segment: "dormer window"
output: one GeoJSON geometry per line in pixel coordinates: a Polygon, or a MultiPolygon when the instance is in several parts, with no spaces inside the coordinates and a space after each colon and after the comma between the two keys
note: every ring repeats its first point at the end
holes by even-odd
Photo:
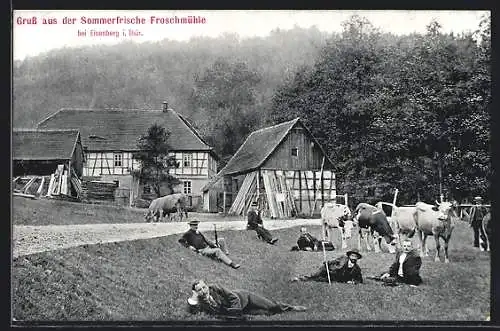
{"type": "Polygon", "coordinates": [[[294,147],[296,148],[292,148],[291,151],[291,156],[294,157],[298,157],[298,148],[294,147]]]}

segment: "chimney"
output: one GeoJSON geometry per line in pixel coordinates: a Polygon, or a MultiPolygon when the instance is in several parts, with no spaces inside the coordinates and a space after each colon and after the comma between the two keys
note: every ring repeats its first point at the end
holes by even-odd
{"type": "Polygon", "coordinates": [[[168,103],[167,101],[163,101],[163,109],[162,107],[163,112],[167,112],[168,108],[168,103]]]}

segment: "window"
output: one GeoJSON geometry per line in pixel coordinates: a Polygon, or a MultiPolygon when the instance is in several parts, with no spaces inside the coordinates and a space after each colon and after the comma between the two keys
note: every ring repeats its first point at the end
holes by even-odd
{"type": "Polygon", "coordinates": [[[291,155],[295,157],[299,156],[298,155],[298,148],[292,148],[291,151],[291,155]]]}
{"type": "Polygon", "coordinates": [[[183,167],[191,167],[192,165],[192,154],[183,154],[183,167]]]}
{"type": "Polygon", "coordinates": [[[192,185],[191,181],[183,181],[183,193],[186,194],[191,194],[192,192],[192,185]]]}
{"type": "Polygon", "coordinates": [[[114,166],[117,167],[122,167],[123,165],[123,157],[122,153],[114,153],[114,166]]]}

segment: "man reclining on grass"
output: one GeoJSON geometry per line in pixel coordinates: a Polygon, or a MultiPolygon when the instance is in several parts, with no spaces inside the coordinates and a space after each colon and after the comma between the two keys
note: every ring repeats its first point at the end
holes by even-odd
{"type": "Polygon", "coordinates": [[[407,239],[402,242],[402,250],[396,254],[396,259],[390,267],[389,272],[385,273],[378,277],[370,277],[370,279],[383,281],[385,286],[396,286],[402,283],[410,284],[410,286],[416,286],[422,283],[422,280],[419,274],[419,272],[422,262],[420,255],[416,250],[412,248],[412,241],[407,239]]]}
{"type": "MultiPolygon", "coordinates": [[[[328,262],[328,269],[331,281],[353,284],[363,283],[363,280],[360,267],[357,263],[357,260],[363,258],[356,248],[347,252],[346,256],[342,256],[328,262]]],[[[292,278],[292,281],[315,281],[328,282],[328,273],[324,262],[317,272],[310,275],[305,275],[292,278]]]]}
{"type": "Polygon", "coordinates": [[[300,227],[300,235],[297,241],[297,245],[292,247],[291,251],[297,251],[301,250],[306,251],[321,251],[323,248],[323,243],[326,250],[331,251],[335,249],[332,243],[328,241],[321,241],[313,236],[308,232],[306,227],[300,227]]]}
{"type": "Polygon", "coordinates": [[[178,240],[183,246],[188,247],[192,250],[197,252],[205,256],[216,258],[219,260],[235,269],[239,269],[240,265],[233,262],[221,248],[225,249],[225,245],[222,247],[217,246],[216,244],[206,239],[202,233],[198,231],[199,220],[193,219],[188,222],[190,229],[178,240]]]}
{"type": "Polygon", "coordinates": [[[231,316],[236,317],[241,317],[245,314],[275,314],[290,311],[304,311],[308,308],[301,306],[295,306],[272,300],[251,292],[243,290],[232,290],[216,284],[211,285],[207,285],[204,280],[198,280],[192,284],[192,296],[188,299],[189,311],[192,313],[202,312],[223,317],[231,316]]]}

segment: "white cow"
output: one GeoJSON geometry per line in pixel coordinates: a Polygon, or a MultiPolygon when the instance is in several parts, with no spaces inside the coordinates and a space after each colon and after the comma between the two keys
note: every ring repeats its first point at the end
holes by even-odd
{"type": "Polygon", "coordinates": [[[347,205],[337,204],[332,202],[328,202],[321,208],[321,218],[323,234],[326,240],[333,242],[332,234],[334,228],[339,230],[340,241],[342,249],[347,248],[346,240],[352,238],[352,229],[354,225],[352,221],[352,215],[350,210],[347,205]]]}
{"type": "Polygon", "coordinates": [[[454,206],[451,202],[443,202],[439,204],[436,202],[437,206],[431,205],[421,202],[417,202],[415,208],[415,219],[417,227],[417,231],[421,244],[421,252],[422,256],[428,256],[428,251],[425,245],[426,237],[429,235],[433,235],[436,243],[436,251],[435,260],[436,262],[440,261],[440,238],[444,238],[444,245],[445,263],[449,263],[448,252],[448,245],[453,230],[456,217],[454,206]]]}

